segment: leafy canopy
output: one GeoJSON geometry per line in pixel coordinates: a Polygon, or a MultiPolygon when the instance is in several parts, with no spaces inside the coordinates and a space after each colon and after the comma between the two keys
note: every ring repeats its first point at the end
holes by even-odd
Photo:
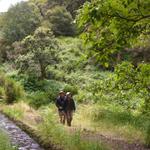
{"type": "Polygon", "coordinates": [[[41,79],[46,78],[46,68],[48,65],[52,65],[56,63],[58,60],[57,52],[59,49],[57,42],[54,37],[51,31],[52,30],[50,30],[46,28],[40,27],[35,31],[34,35],[30,35],[25,38],[21,43],[21,52],[19,58],[18,57],[17,62],[19,69],[23,72],[27,72],[32,75],[36,75],[38,77],[43,78],[41,79]]]}
{"type": "Polygon", "coordinates": [[[91,46],[91,50],[89,53],[90,56],[96,56],[97,60],[101,62],[103,66],[108,67],[110,62],[114,61],[112,56],[127,47],[130,47],[135,44],[141,35],[148,36],[149,36],[150,28],[150,1],[142,0],[96,0],[94,1],[88,2],[84,4],[83,8],[79,11],[79,16],[78,14],[77,21],[79,26],[83,31],[82,37],[85,41],[87,43],[91,46]]]}
{"type": "Polygon", "coordinates": [[[57,6],[53,8],[49,10],[48,10],[46,15],[47,19],[51,25],[50,25],[52,30],[54,34],[58,36],[59,35],[67,36],[71,36],[75,34],[75,27],[73,23],[73,19],[71,15],[66,9],[66,8],[61,6],[57,6]]]}
{"type": "Polygon", "coordinates": [[[5,39],[6,39],[11,43],[15,42],[13,41],[17,41],[21,40],[28,35],[34,32],[35,29],[39,26],[41,18],[40,13],[37,7],[32,3],[28,4],[27,2],[21,2],[11,7],[4,15],[1,22],[2,30],[2,31],[4,34],[5,39]]]}

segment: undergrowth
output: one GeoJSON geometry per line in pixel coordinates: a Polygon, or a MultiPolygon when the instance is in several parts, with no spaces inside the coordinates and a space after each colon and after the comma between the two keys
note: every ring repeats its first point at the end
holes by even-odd
{"type": "Polygon", "coordinates": [[[13,148],[11,144],[10,143],[8,136],[1,130],[0,131],[0,150],[15,150],[17,149],[13,148]]]}

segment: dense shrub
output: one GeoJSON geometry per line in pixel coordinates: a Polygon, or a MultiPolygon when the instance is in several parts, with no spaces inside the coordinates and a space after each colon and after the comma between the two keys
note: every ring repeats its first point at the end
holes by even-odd
{"type": "Polygon", "coordinates": [[[150,95],[150,64],[146,64],[142,63],[144,64],[139,64],[138,68],[137,69],[136,83],[136,87],[137,91],[138,92],[140,93],[140,97],[143,98],[144,96],[144,100],[143,111],[145,113],[149,113],[150,116],[150,97],[149,99],[150,95]]]}
{"type": "Polygon", "coordinates": [[[110,74],[104,77],[100,77],[96,79],[98,80],[94,80],[86,85],[86,91],[87,91],[93,95],[92,97],[92,101],[104,103],[105,102],[123,106],[124,109],[131,110],[137,110],[147,114],[150,114],[150,102],[149,98],[150,72],[150,65],[148,64],[139,64],[137,68],[133,66],[130,62],[123,62],[121,63],[116,66],[114,74],[110,74]]]}
{"type": "Polygon", "coordinates": [[[47,75],[48,79],[52,79],[60,81],[64,81],[65,79],[65,75],[64,70],[55,69],[55,67],[49,66],[47,68],[47,75]]]}
{"type": "MultiPolygon", "coordinates": [[[[118,65],[115,70],[115,74],[117,75],[116,81],[115,79],[117,89],[119,90],[123,90],[123,91],[125,94],[126,97],[128,92],[129,93],[128,97],[128,101],[133,101],[134,98],[132,97],[135,97],[134,94],[137,97],[140,97],[142,101],[143,99],[143,109],[142,111],[146,113],[150,113],[150,103],[149,96],[150,74],[150,64],[139,64],[137,68],[134,67],[131,63],[127,62],[123,62],[123,63],[118,65]],[[130,90],[130,94],[129,92],[130,90]]],[[[130,102],[129,105],[131,104],[130,102]]]]}
{"type": "Polygon", "coordinates": [[[63,89],[63,88],[65,84],[57,81],[55,80],[39,80],[37,77],[24,75],[16,75],[18,76],[14,75],[16,76],[11,76],[11,78],[15,79],[17,81],[22,82],[20,83],[24,86],[24,90],[25,89],[27,93],[32,93],[43,92],[47,95],[50,102],[54,102],[60,90],[63,89]]]}
{"type": "Polygon", "coordinates": [[[37,109],[42,106],[44,105],[48,105],[50,102],[50,101],[47,94],[44,92],[38,91],[36,92],[31,94],[29,98],[30,98],[29,103],[29,105],[37,109]]]}
{"type": "Polygon", "coordinates": [[[7,104],[11,104],[16,101],[20,99],[19,98],[23,97],[24,93],[22,86],[14,81],[10,79],[7,79],[6,83],[5,84],[5,99],[7,104]]]}
{"type": "Polygon", "coordinates": [[[87,103],[85,104],[93,103],[93,102],[95,98],[92,93],[82,89],[79,90],[77,95],[75,95],[75,100],[79,102],[80,103],[87,103]]]}
{"type": "Polygon", "coordinates": [[[32,76],[26,76],[25,76],[23,81],[22,79],[22,85],[23,85],[25,90],[27,91],[31,91],[30,92],[38,90],[38,86],[37,85],[38,81],[36,77],[32,76]]]}
{"type": "Polygon", "coordinates": [[[121,89],[126,90],[130,89],[134,87],[135,78],[136,76],[135,77],[136,73],[136,69],[134,69],[134,66],[129,62],[124,62],[120,64],[118,64],[115,68],[116,80],[118,88],[121,89]]]}
{"type": "Polygon", "coordinates": [[[58,92],[59,90],[61,87],[61,86],[60,82],[58,82],[54,80],[39,80],[38,78],[31,76],[26,76],[21,79],[21,80],[19,79],[27,92],[31,92],[42,91],[47,91],[51,88],[53,89],[55,88],[58,92]]]}
{"type": "Polygon", "coordinates": [[[76,95],[78,92],[78,90],[76,86],[66,85],[63,90],[65,91],[63,92],[70,92],[74,95],[76,95]]]}
{"type": "Polygon", "coordinates": [[[63,83],[58,82],[54,80],[42,80],[38,81],[37,79],[36,84],[36,88],[31,89],[30,87],[30,92],[33,92],[29,96],[28,98],[30,99],[29,102],[30,105],[36,108],[38,108],[42,106],[47,105],[51,102],[54,102],[55,101],[60,89],[62,89],[63,85],[63,83]]]}
{"type": "Polygon", "coordinates": [[[60,88],[61,90],[64,85],[64,83],[62,83],[52,80],[51,80],[47,82],[47,87],[46,85],[44,91],[46,92],[48,96],[50,101],[53,102],[56,100],[56,96],[57,97],[60,90],[60,88]]]}
{"type": "Polygon", "coordinates": [[[66,8],[59,6],[57,6],[53,8],[48,11],[46,16],[47,16],[48,19],[51,25],[52,31],[53,31],[55,35],[59,36],[60,35],[67,36],[71,36],[75,34],[75,27],[73,23],[73,20],[71,15],[66,9],[66,8]]]}

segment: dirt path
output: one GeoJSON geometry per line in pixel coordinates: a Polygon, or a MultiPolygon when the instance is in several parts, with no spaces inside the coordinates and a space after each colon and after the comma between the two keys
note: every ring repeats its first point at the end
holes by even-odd
{"type": "Polygon", "coordinates": [[[18,127],[15,124],[2,114],[0,112],[0,128],[5,131],[7,135],[8,133],[8,137],[9,136],[13,146],[17,146],[18,150],[45,150],[39,146],[39,144],[30,137],[18,127]]]}
{"type": "MultiPolygon", "coordinates": [[[[106,144],[106,146],[110,147],[111,150],[150,150],[150,148],[147,148],[143,145],[138,142],[132,143],[130,143],[124,140],[119,138],[115,138],[107,136],[105,136],[99,133],[95,133],[87,130],[85,129],[83,129],[83,131],[81,133],[82,138],[90,141],[95,141],[97,142],[106,144]]],[[[71,132],[74,132],[78,130],[78,128],[76,127],[72,127],[70,128],[67,129],[71,132]]]]}

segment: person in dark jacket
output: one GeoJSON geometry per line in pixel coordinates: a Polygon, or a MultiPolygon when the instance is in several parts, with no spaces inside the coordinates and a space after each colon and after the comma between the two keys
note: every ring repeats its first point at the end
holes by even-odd
{"type": "Polygon", "coordinates": [[[73,118],[73,114],[76,109],[74,100],[71,93],[69,92],[67,92],[66,95],[65,105],[65,109],[67,121],[67,125],[70,126],[71,126],[71,123],[73,118]]]}
{"type": "Polygon", "coordinates": [[[60,123],[65,124],[66,117],[65,108],[65,92],[61,91],[60,90],[59,95],[56,100],[56,106],[58,109],[58,111],[60,119],[60,123]]]}

